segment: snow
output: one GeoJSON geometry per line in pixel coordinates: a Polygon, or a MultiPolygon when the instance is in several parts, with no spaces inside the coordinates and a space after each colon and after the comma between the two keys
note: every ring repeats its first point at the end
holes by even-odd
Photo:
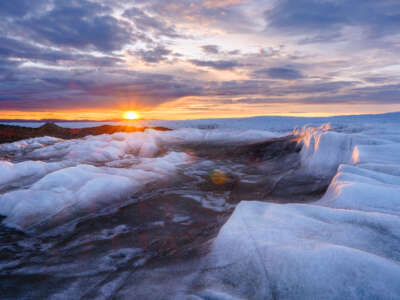
{"type": "Polygon", "coordinates": [[[147,130],[146,132],[126,133],[117,133],[110,135],[89,136],[82,139],[78,139],[65,141],[60,139],[55,139],[48,137],[38,138],[0,145],[0,153],[16,153],[35,160],[46,160],[54,158],[62,158],[91,163],[113,161],[120,159],[128,154],[143,157],[155,157],[162,150],[163,146],[190,143],[241,143],[262,141],[269,138],[280,137],[282,133],[274,133],[263,130],[248,130],[244,131],[232,130],[221,130],[180,129],[168,132],[164,132],[153,130],[147,130]],[[37,143],[38,147],[31,147],[33,142],[37,143]]]}
{"type": "Polygon", "coordinates": [[[206,294],[217,299],[219,294],[236,299],[383,299],[398,299],[400,295],[400,171],[400,133],[398,125],[384,124],[377,128],[362,125],[362,130],[355,132],[339,132],[329,131],[329,127],[304,128],[297,131],[304,146],[301,153],[302,167],[315,174],[327,175],[333,171],[335,175],[325,195],[318,202],[303,204],[281,204],[252,201],[242,201],[219,233],[213,244],[210,254],[205,258],[197,280],[204,287],[203,291],[195,292],[196,297],[206,294]]]}
{"type": "Polygon", "coordinates": [[[400,294],[400,266],[396,261],[400,258],[397,249],[399,245],[400,225],[398,217],[340,210],[314,205],[280,205],[257,202],[241,202],[227,223],[220,232],[214,246],[212,253],[208,256],[203,270],[208,270],[201,280],[208,289],[226,293],[241,299],[269,299],[275,297],[281,299],[374,299],[379,298],[396,299],[400,294]]]}
{"type": "MultiPolygon", "coordinates": [[[[73,216],[77,216],[95,211],[105,205],[114,204],[131,196],[142,188],[148,183],[174,177],[177,166],[184,164],[187,159],[187,154],[172,152],[164,156],[152,159],[144,159],[132,168],[125,169],[93,166],[85,164],[78,164],[77,166],[64,168],[51,172],[33,184],[29,188],[11,191],[0,196],[1,207],[0,214],[7,216],[5,221],[7,225],[25,229],[47,222],[62,222],[73,216]]],[[[43,168],[51,163],[41,162],[43,168]]],[[[5,167],[2,171],[6,174],[5,167]]],[[[38,162],[29,162],[33,164],[38,162]]],[[[49,170],[45,169],[43,173],[49,170]]]]}
{"type": "MultiPolygon", "coordinates": [[[[171,146],[189,143],[237,143],[254,142],[280,136],[281,134],[255,130],[241,131],[223,131],[192,129],[182,129],[168,132],[149,130],[145,132],[127,133],[117,133],[110,135],[89,136],[81,139],[65,140],[46,137],[38,138],[0,145],[0,152],[13,156],[15,161],[0,161],[0,193],[0,203],[0,215],[7,216],[5,223],[9,226],[27,230],[43,225],[57,224],[99,210],[103,207],[121,204],[153,182],[159,185],[174,181],[177,177],[178,168],[192,163],[196,159],[187,153],[172,151],[171,146]]],[[[221,204],[216,200],[218,208],[221,204]]]]}
{"type": "Polygon", "coordinates": [[[33,138],[19,141],[12,143],[4,144],[0,145],[0,147],[1,151],[12,152],[16,152],[25,150],[29,151],[44,147],[48,145],[49,145],[62,141],[62,140],[57,138],[51,137],[40,137],[38,138],[33,138]]]}
{"type": "Polygon", "coordinates": [[[6,161],[0,161],[0,190],[4,188],[8,185],[15,183],[20,183],[24,180],[39,178],[47,174],[55,171],[62,168],[66,167],[69,163],[47,163],[40,161],[26,161],[19,163],[13,163],[6,161]]]}

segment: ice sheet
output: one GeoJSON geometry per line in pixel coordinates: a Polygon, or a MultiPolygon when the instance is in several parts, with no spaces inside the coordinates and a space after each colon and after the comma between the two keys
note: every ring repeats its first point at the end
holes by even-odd
{"type": "Polygon", "coordinates": [[[0,161],[0,196],[0,214],[7,217],[5,221],[7,225],[24,229],[28,229],[45,222],[62,222],[74,217],[93,212],[99,209],[128,199],[147,185],[153,183],[159,186],[175,180],[180,167],[192,163],[195,158],[184,151],[178,152],[173,150],[175,146],[191,143],[233,144],[255,142],[280,136],[280,134],[257,130],[236,131],[228,130],[222,131],[216,130],[183,129],[167,132],[149,130],[145,132],[127,133],[117,133],[110,135],[90,136],[80,139],[64,140],[47,137],[33,139],[0,145],[0,152],[12,157],[11,161],[0,161]]]}
{"type": "Polygon", "coordinates": [[[323,198],[317,202],[306,204],[279,204],[243,200],[238,206],[215,240],[211,252],[205,259],[195,283],[204,287],[192,294],[200,296],[205,292],[217,299],[219,294],[228,295],[234,299],[394,299],[400,298],[400,189],[400,158],[399,127],[385,124],[386,128],[369,128],[365,126],[359,132],[331,132],[328,126],[316,128],[304,128],[296,132],[302,137],[302,167],[322,176],[332,172],[336,174],[323,198]]]}
{"type": "MultiPolygon", "coordinates": [[[[400,131],[398,114],[388,116],[333,118],[330,126],[321,124],[325,119],[312,120],[311,125],[294,131],[303,147],[301,151],[301,167],[306,171],[298,174],[321,176],[334,176],[326,194],[317,202],[302,204],[281,204],[252,201],[241,201],[214,241],[210,254],[206,256],[195,273],[192,287],[186,287],[193,299],[361,299],[400,299],[400,131]]],[[[66,141],[46,138],[1,145],[0,150],[14,158],[0,163],[0,182],[3,193],[0,197],[0,214],[7,216],[6,224],[28,230],[42,222],[62,220],[92,212],[111,204],[119,203],[151,183],[169,182],[178,176],[180,168],[192,163],[194,157],[189,153],[175,151],[173,147],[187,143],[212,144],[249,143],[280,136],[292,130],[295,124],[301,126],[307,122],[303,119],[256,118],[249,120],[198,120],[167,123],[177,127],[190,127],[169,132],[121,133],[66,141]]]]}

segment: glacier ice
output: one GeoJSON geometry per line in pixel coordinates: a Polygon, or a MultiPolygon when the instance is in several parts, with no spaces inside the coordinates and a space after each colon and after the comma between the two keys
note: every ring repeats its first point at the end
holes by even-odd
{"type": "Polygon", "coordinates": [[[25,230],[46,223],[60,223],[74,217],[93,212],[107,205],[114,205],[127,199],[150,183],[162,184],[175,179],[178,167],[192,163],[195,158],[188,153],[170,150],[170,146],[192,143],[239,143],[254,142],[282,135],[258,130],[238,131],[219,131],[194,129],[183,129],[164,133],[150,129],[145,132],[125,133],[117,133],[110,135],[89,136],[81,139],[65,140],[48,137],[38,138],[0,145],[0,152],[12,157],[11,161],[0,161],[0,191],[4,190],[0,197],[0,215],[7,216],[5,224],[25,230]]]}
{"type": "Polygon", "coordinates": [[[325,195],[317,202],[302,204],[280,204],[251,201],[242,201],[235,209],[234,213],[222,228],[213,244],[210,254],[205,258],[196,278],[196,286],[203,286],[191,293],[196,296],[209,293],[228,295],[234,299],[394,299],[400,298],[400,174],[399,170],[400,148],[398,127],[386,126],[387,131],[381,127],[378,134],[376,128],[356,133],[332,132],[325,128],[304,128],[298,131],[304,144],[301,155],[303,168],[321,175],[333,172],[335,175],[325,195]]]}
{"type": "MultiPolygon", "coordinates": [[[[333,177],[325,195],[316,202],[283,204],[255,201],[242,201],[214,240],[209,253],[199,261],[177,289],[183,299],[340,299],[400,299],[400,137],[398,119],[377,119],[375,123],[368,123],[368,118],[332,119],[332,126],[321,125],[319,121],[294,118],[285,123],[278,119],[230,120],[203,120],[170,122],[171,127],[188,127],[168,132],[147,131],[143,133],[119,133],[66,141],[52,138],[39,138],[0,146],[0,154],[6,159],[0,162],[0,215],[6,215],[5,224],[27,230],[48,222],[62,222],[85,214],[96,213],[104,207],[126,202],[131,195],[144,190],[147,186],[168,184],[197,159],[193,153],[181,151],[187,143],[218,145],[256,142],[289,134],[295,124],[311,124],[293,131],[302,146],[299,176],[333,177]],[[212,128],[212,123],[217,130],[202,130],[197,128],[212,128]]],[[[142,255],[139,250],[123,248],[119,251],[108,251],[101,266],[106,270],[142,255]]],[[[127,284],[119,289],[131,274],[125,270],[101,287],[101,294],[114,295],[121,290],[128,299],[135,286],[127,284]]],[[[129,232],[128,226],[115,226],[94,235],[84,235],[71,244],[69,250],[76,246],[103,240],[129,232]]],[[[205,200],[193,193],[186,199],[197,201],[216,211],[225,203],[219,198],[205,200]]],[[[175,224],[188,222],[186,214],[171,214],[171,222],[175,224]]],[[[152,222],[155,227],[164,228],[168,223],[152,222]]],[[[212,168],[215,164],[211,161],[203,161],[212,168]]],[[[75,293],[85,288],[78,284],[75,293]]],[[[170,273],[167,265],[164,275],[170,273]]],[[[145,282],[154,283],[152,277],[145,282]]],[[[72,262],[69,269],[74,270],[72,262]]]]}

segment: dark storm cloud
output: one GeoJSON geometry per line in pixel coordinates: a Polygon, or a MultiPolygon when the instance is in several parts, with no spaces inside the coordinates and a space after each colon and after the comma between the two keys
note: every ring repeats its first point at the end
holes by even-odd
{"type": "Polygon", "coordinates": [[[285,32],[291,34],[304,34],[310,36],[302,42],[327,42],[340,37],[340,30],[346,26],[357,26],[362,30],[367,38],[376,38],[400,32],[400,2],[396,0],[331,0],[283,0],[276,2],[273,8],[265,12],[266,20],[268,24],[268,28],[273,28],[281,32],[285,32]]]}
{"type": "Polygon", "coordinates": [[[235,61],[227,60],[217,60],[213,61],[207,60],[190,60],[191,63],[197,66],[202,67],[210,67],[219,70],[231,70],[235,68],[240,66],[240,64],[235,61]]]}
{"type": "Polygon", "coordinates": [[[256,70],[257,71],[253,72],[253,76],[257,78],[261,78],[263,77],[275,79],[294,80],[304,78],[304,75],[299,71],[295,69],[287,67],[275,67],[271,68],[268,68],[256,70]]]}

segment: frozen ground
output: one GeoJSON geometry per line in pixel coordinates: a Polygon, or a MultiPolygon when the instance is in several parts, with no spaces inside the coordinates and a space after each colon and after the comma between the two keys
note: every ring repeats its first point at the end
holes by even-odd
{"type": "Polygon", "coordinates": [[[81,298],[118,299],[398,299],[400,295],[400,113],[381,116],[366,116],[318,119],[264,117],[247,119],[220,120],[162,121],[148,124],[178,129],[170,132],[120,133],[66,141],[47,137],[0,145],[0,213],[4,218],[0,233],[0,295],[6,299],[77,299],[81,298]]]}
{"type": "Polygon", "coordinates": [[[350,134],[316,130],[304,131],[304,146],[301,153],[303,166],[321,174],[337,168],[336,174],[322,200],[307,204],[278,204],[253,201],[243,201],[236,208],[234,213],[223,227],[214,243],[211,253],[205,260],[195,284],[199,290],[195,294],[201,298],[226,299],[398,299],[400,295],[400,154],[400,132],[396,124],[350,134]]]}
{"type": "MultiPolygon", "coordinates": [[[[173,181],[178,177],[178,173],[196,161],[196,154],[184,146],[191,144],[213,145],[217,146],[226,144],[235,145],[257,142],[280,136],[272,132],[250,130],[225,132],[194,129],[182,129],[169,132],[148,131],[144,133],[118,133],[111,135],[90,136],[86,138],[66,141],[50,137],[38,138],[0,145],[0,154],[8,159],[0,162],[0,190],[4,191],[0,198],[0,215],[7,216],[4,223],[10,226],[25,230],[36,227],[41,223],[55,222],[60,218],[59,222],[81,213],[85,214],[89,209],[95,210],[116,202],[126,200],[124,195],[132,195],[152,183],[160,186],[173,181]]],[[[210,169],[216,168],[213,162],[203,161],[210,169]]]]}

